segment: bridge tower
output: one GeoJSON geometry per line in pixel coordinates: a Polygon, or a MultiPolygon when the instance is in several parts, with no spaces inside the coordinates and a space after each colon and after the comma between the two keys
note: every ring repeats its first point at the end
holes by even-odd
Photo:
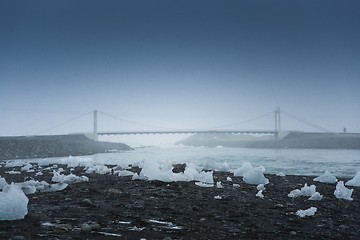
{"type": "Polygon", "coordinates": [[[281,127],[281,120],[280,111],[280,107],[279,107],[275,110],[274,114],[275,112],[275,140],[279,140],[281,139],[280,135],[281,127]]]}
{"type": "Polygon", "coordinates": [[[94,141],[98,141],[98,137],[97,122],[97,110],[94,110],[93,113],[93,137],[94,141]]]}

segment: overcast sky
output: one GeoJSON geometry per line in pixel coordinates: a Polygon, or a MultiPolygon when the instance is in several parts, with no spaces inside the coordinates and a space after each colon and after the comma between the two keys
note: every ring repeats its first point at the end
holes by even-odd
{"type": "MultiPolygon", "coordinates": [[[[173,128],[204,128],[243,121],[273,111],[277,107],[333,131],[342,131],[343,126],[352,132],[360,132],[360,0],[303,0],[299,1],[279,0],[217,0],[111,0],[101,1],[45,0],[39,1],[1,0],[0,8],[0,135],[34,134],[96,109],[117,117],[149,125],[173,128]]],[[[91,131],[91,114],[45,133],[65,133],[77,131],[91,131]]],[[[143,127],[117,121],[117,125],[102,115],[99,120],[99,129],[140,129],[143,127]]],[[[283,128],[310,130],[283,116],[283,128]]],[[[266,128],[273,126],[273,117],[269,116],[268,125],[253,128],[266,128]]]]}

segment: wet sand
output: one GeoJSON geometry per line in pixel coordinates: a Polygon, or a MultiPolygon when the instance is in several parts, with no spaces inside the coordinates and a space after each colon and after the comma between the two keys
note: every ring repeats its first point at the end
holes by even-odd
{"type": "MultiPolygon", "coordinates": [[[[194,182],[170,182],[131,180],[131,177],[120,177],[113,175],[85,174],[82,168],[77,167],[73,173],[77,175],[84,175],[90,177],[88,182],[70,184],[64,191],[29,194],[28,214],[23,220],[9,221],[0,221],[0,239],[156,239],[319,239],[360,239],[360,191],[356,187],[353,193],[354,201],[340,200],[334,197],[335,184],[325,184],[311,181],[315,177],[266,175],[270,182],[266,187],[263,199],[256,197],[256,186],[246,184],[241,177],[233,177],[232,173],[214,172],[214,181],[221,181],[223,188],[207,188],[196,186],[194,182]],[[290,191],[302,187],[306,183],[316,185],[318,191],[325,197],[320,201],[310,201],[307,197],[291,198],[287,196],[290,191]],[[311,207],[318,207],[315,216],[303,218],[296,216],[295,212],[300,209],[307,209],[311,207]],[[232,178],[232,182],[225,180],[228,176],[232,178]],[[238,188],[232,184],[239,184],[238,188]]],[[[0,167],[0,175],[8,181],[21,182],[28,177],[51,182],[52,172],[35,177],[33,172],[19,175],[11,175],[4,173],[5,169],[0,167]]],[[[181,171],[181,166],[177,166],[177,171],[181,171]]],[[[132,169],[138,173],[141,169],[132,169]]],[[[70,174],[68,170],[63,174],[70,174]]]]}

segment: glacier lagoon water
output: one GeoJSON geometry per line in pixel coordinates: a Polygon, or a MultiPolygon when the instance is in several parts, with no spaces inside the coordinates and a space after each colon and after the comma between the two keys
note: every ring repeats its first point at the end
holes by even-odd
{"type": "MultiPolygon", "coordinates": [[[[254,167],[262,165],[266,168],[266,173],[272,173],[274,174],[283,173],[287,175],[305,175],[318,176],[322,174],[327,170],[337,177],[343,177],[352,178],[360,168],[360,150],[332,150],[310,149],[254,149],[217,147],[217,148],[172,146],[164,148],[158,147],[149,147],[135,148],[134,150],[115,153],[98,154],[91,156],[73,157],[98,164],[103,164],[124,165],[129,164],[141,166],[146,161],[168,164],[185,163],[193,163],[206,169],[219,170],[224,170],[225,162],[232,169],[238,168],[245,162],[250,162],[254,167]]],[[[45,160],[51,162],[58,163],[65,158],[53,158],[45,160]]],[[[36,161],[42,161],[45,159],[40,159],[36,161]]]]}

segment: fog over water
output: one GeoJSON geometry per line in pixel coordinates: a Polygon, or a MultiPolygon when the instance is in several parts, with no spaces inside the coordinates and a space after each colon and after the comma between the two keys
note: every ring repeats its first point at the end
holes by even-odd
{"type": "MultiPolygon", "coordinates": [[[[0,136],[10,135],[59,134],[92,131],[92,111],[96,109],[126,121],[121,121],[99,114],[99,130],[141,130],[149,125],[173,129],[206,128],[240,122],[274,111],[278,107],[288,112],[335,132],[341,132],[345,126],[349,132],[360,132],[360,107],[360,44],[360,2],[356,0],[340,1],[336,0],[302,1],[273,0],[269,1],[216,0],[178,1],[156,0],[97,1],[93,0],[65,1],[1,1],[0,7],[0,136]],[[130,122],[143,123],[142,127],[130,122]]],[[[274,128],[273,116],[250,125],[234,125],[234,128],[274,128]]],[[[311,131],[315,130],[284,117],[282,129],[311,131]]]]}

